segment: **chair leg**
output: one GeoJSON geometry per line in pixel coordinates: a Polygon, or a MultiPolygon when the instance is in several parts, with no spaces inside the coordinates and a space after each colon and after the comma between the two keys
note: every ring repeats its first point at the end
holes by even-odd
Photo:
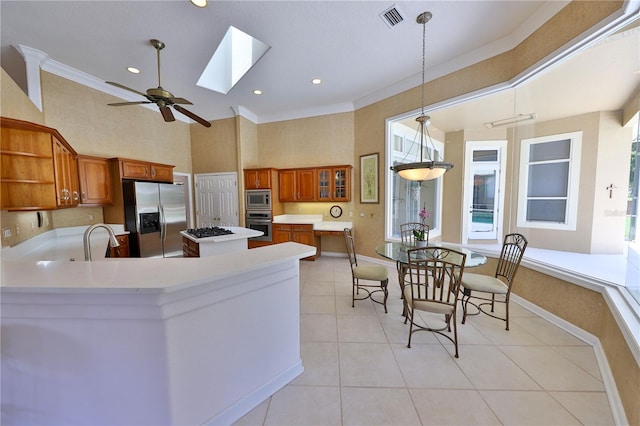
{"type": "Polygon", "coordinates": [[[461,303],[463,308],[463,313],[462,324],[465,324],[467,313],[467,305],[471,296],[471,292],[466,289],[463,289],[463,295],[461,299],[461,303]],[[467,297],[465,302],[465,296],[467,297]]]}
{"type": "Polygon", "coordinates": [[[356,279],[352,280],[352,308],[356,307],[355,306],[355,287],[356,285],[355,280],[356,279]]]}
{"type": "Polygon", "coordinates": [[[413,310],[408,310],[407,315],[407,316],[405,319],[405,325],[406,323],[407,318],[409,318],[410,324],[409,332],[408,343],[407,348],[411,348],[411,341],[413,325],[413,310]]]}
{"type": "Polygon", "coordinates": [[[453,327],[454,339],[455,353],[455,357],[458,358],[459,358],[458,349],[457,330],[457,322],[455,317],[455,313],[454,311],[453,318],[453,327]]]}
{"type": "Polygon", "coordinates": [[[388,292],[388,288],[387,290],[388,284],[388,279],[387,279],[381,282],[381,284],[382,290],[383,288],[384,298],[383,304],[385,311],[385,313],[388,313],[387,307],[386,302],[387,304],[388,292]]]}
{"type": "Polygon", "coordinates": [[[506,325],[506,329],[508,332],[509,328],[509,305],[510,307],[509,298],[509,294],[506,295],[505,306],[505,311],[506,315],[505,319],[506,325]]]}

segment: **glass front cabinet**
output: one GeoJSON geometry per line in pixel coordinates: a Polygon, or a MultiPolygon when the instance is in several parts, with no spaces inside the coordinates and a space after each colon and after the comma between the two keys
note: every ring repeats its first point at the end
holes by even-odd
{"type": "Polygon", "coordinates": [[[350,188],[351,172],[352,166],[346,165],[348,166],[335,166],[320,168],[317,169],[317,201],[350,201],[350,188]]]}

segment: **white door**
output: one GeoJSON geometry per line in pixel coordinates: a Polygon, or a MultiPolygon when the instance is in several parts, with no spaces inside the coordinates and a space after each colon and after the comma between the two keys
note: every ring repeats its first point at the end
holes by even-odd
{"type": "Polygon", "coordinates": [[[504,165],[506,150],[506,141],[484,141],[482,142],[467,142],[465,169],[466,167],[464,214],[464,224],[465,240],[501,240],[502,218],[501,214],[504,201],[504,195],[502,189],[504,185],[504,165]]]}
{"type": "Polygon", "coordinates": [[[239,226],[238,205],[238,194],[237,173],[221,173],[199,174],[195,174],[196,210],[196,226],[201,227],[224,226],[239,226]]]}

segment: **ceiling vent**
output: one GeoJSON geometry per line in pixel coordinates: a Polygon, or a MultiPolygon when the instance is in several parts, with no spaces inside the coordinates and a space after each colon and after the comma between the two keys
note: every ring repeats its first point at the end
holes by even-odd
{"type": "Polygon", "coordinates": [[[390,29],[397,25],[404,21],[404,18],[401,12],[395,4],[380,14],[381,18],[390,29]]]}

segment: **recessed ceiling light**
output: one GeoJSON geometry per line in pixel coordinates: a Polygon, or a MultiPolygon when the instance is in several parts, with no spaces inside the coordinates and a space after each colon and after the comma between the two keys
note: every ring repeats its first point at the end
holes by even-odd
{"type": "Polygon", "coordinates": [[[254,92],[253,93],[256,95],[261,95],[263,93],[262,90],[256,89],[252,91],[254,92]]]}
{"type": "Polygon", "coordinates": [[[190,2],[194,5],[198,7],[203,8],[207,6],[207,0],[190,0],[190,2]]]}
{"type": "Polygon", "coordinates": [[[314,78],[311,82],[316,85],[318,85],[322,83],[322,80],[319,78],[314,78]]]}
{"type": "Polygon", "coordinates": [[[141,72],[138,68],[132,67],[127,67],[127,70],[132,73],[135,74],[140,74],[141,72]]]}

